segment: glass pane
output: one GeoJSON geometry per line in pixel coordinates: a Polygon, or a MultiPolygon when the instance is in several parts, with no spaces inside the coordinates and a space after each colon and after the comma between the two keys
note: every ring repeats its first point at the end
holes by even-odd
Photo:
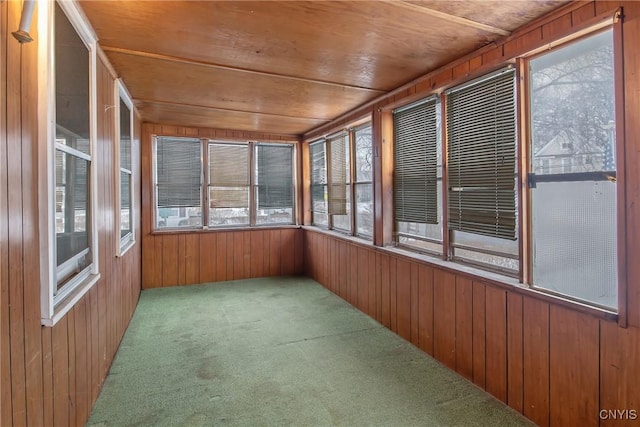
{"type": "Polygon", "coordinates": [[[616,226],[616,184],[609,181],[581,181],[583,182],[539,183],[532,193],[533,219],[533,233],[534,285],[601,305],[614,308],[617,306],[617,253],[616,226]]]}
{"type": "Polygon", "coordinates": [[[201,214],[201,208],[198,206],[193,206],[189,207],[184,207],[174,208],[162,207],[157,209],[156,217],[157,221],[156,228],[171,228],[194,227],[199,227],[202,225],[201,214]]]}
{"type": "Polygon", "coordinates": [[[329,226],[328,225],[328,215],[325,213],[313,212],[312,215],[313,216],[312,221],[313,225],[329,226]]]}
{"type": "Polygon", "coordinates": [[[369,182],[373,181],[372,164],[373,157],[372,152],[372,134],[371,127],[370,126],[360,129],[355,132],[355,152],[356,182],[369,182]]]}
{"type": "Polygon", "coordinates": [[[61,151],[56,150],[56,205],[55,209],[56,231],[56,243],[57,265],[59,266],[84,251],[88,251],[90,243],[89,237],[90,229],[90,197],[89,192],[90,162],[61,151]]]}
{"type": "Polygon", "coordinates": [[[131,199],[131,173],[121,171],[120,176],[121,190],[120,188],[121,200],[121,207],[120,224],[121,238],[132,232],[131,224],[132,222],[131,199]]]}
{"type": "Polygon", "coordinates": [[[214,226],[229,225],[227,226],[242,225],[248,225],[250,220],[248,207],[243,208],[209,208],[209,225],[214,226]]]}
{"type": "Polygon", "coordinates": [[[120,167],[131,171],[131,112],[125,102],[121,98],[120,103],[120,167]]]}
{"type": "Polygon", "coordinates": [[[530,62],[532,96],[531,100],[532,152],[531,170],[537,175],[549,175],[544,182],[538,181],[531,191],[532,204],[533,286],[552,291],[609,308],[617,308],[617,267],[616,184],[612,174],[616,171],[615,150],[615,100],[613,58],[613,36],[610,30],[557,49],[530,62]],[[610,180],[603,174],[599,171],[611,171],[610,180]]]}
{"type": "Polygon", "coordinates": [[[293,208],[275,208],[273,209],[259,209],[257,212],[256,223],[260,225],[267,224],[289,224],[293,223],[293,208]]]}
{"type": "Polygon", "coordinates": [[[556,50],[530,61],[531,79],[532,171],[537,174],[552,174],[615,170],[614,81],[612,32],[608,31],[556,50]]]}
{"type": "Polygon", "coordinates": [[[55,7],[55,77],[56,107],[56,136],[57,142],[70,146],[86,154],[90,154],[90,87],[89,80],[90,72],[89,51],[58,4],[56,2],[55,7]]]}
{"type": "Polygon", "coordinates": [[[327,199],[328,201],[327,186],[325,185],[311,185],[312,209],[313,213],[320,213],[327,214],[327,199]]]}
{"type": "Polygon", "coordinates": [[[346,199],[346,215],[332,215],[333,223],[333,228],[336,229],[349,232],[351,231],[351,208],[350,191],[347,186],[346,199]]]}
{"type": "Polygon", "coordinates": [[[369,236],[373,236],[373,191],[372,184],[356,184],[356,230],[358,235],[369,236]]]}

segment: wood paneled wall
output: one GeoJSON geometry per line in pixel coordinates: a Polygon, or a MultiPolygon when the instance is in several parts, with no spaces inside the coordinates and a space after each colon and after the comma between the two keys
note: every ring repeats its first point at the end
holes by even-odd
{"type": "MultiPolygon", "coordinates": [[[[0,136],[0,332],[1,397],[0,426],[81,426],[85,424],[137,302],[141,283],[141,246],[138,242],[121,259],[115,256],[119,240],[114,211],[115,189],[114,108],[103,108],[114,103],[114,79],[104,65],[98,60],[98,139],[95,160],[98,173],[98,208],[99,262],[101,278],[70,312],[53,327],[42,327],[40,323],[40,269],[38,218],[46,208],[38,209],[37,182],[42,179],[37,168],[37,30],[34,23],[31,33],[36,41],[21,46],[9,33],[19,27],[22,1],[1,1],[0,6],[0,80],[2,85],[0,108],[1,131],[0,136]]],[[[139,167],[135,167],[136,191],[139,196],[139,167]]],[[[134,123],[136,140],[140,134],[140,123],[134,123]]],[[[132,164],[140,164],[137,153],[132,164]]],[[[140,242],[140,232],[135,238],[140,242]]],[[[140,230],[138,217],[136,227],[140,230]]]]}
{"type": "Polygon", "coordinates": [[[289,227],[277,228],[260,228],[232,230],[187,230],[176,232],[153,232],[153,216],[154,210],[152,164],[152,135],[175,136],[246,141],[295,141],[290,136],[216,129],[170,126],[145,123],[142,127],[142,226],[143,240],[142,289],[158,287],[182,285],[269,276],[301,274],[303,270],[302,231],[298,228],[289,227]]]}
{"type": "Polygon", "coordinates": [[[598,319],[589,315],[484,281],[480,278],[447,269],[386,250],[307,228],[304,232],[304,249],[307,275],[442,363],[542,426],[636,425],[637,420],[599,420],[599,410],[640,410],[640,328],[621,328],[614,322],[598,319]]]}
{"type": "MultiPolygon", "coordinates": [[[[640,263],[634,262],[640,246],[640,97],[640,3],[632,1],[617,2],[598,1],[594,2],[575,2],[502,40],[445,66],[304,136],[306,141],[339,128],[367,113],[373,113],[376,150],[389,158],[388,135],[381,134],[384,109],[404,104],[491,70],[510,59],[575,33],[597,22],[598,17],[623,7],[623,81],[624,113],[624,164],[620,165],[622,178],[621,224],[626,254],[620,277],[627,282],[625,304],[620,313],[626,313],[628,328],[590,314],[576,305],[556,302],[535,293],[485,280],[481,275],[466,274],[417,257],[408,257],[382,247],[381,230],[392,223],[391,205],[376,203],[377,246],[307,227],[304,231],[304,254],[306,274],[441,362],[542,426],[637,425],[640,421],[640,263]],[[604,412],[601,420],[600,411],[621,411],[616,420],[604,412]]],[[[375,196],[378,203],[389,190],[379,176],[376,180],[375,196]]],[[[376,157],[376,172],[388,170],[380,157],[376,157]]]]}

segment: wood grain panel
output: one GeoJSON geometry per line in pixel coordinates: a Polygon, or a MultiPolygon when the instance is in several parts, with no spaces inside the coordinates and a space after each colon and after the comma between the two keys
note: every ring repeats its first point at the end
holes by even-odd
{"type": "Polygon", "coordinates": [[[429,354],[434,355],[433,351],[434,306],[433,283],[433,269],[424,265],[419,265],[418,278],[419,276],[418,303],[418,347],[429,354]]]}
{"type": "Polygon", "coordinates": [[[456,367],[456,344],[455,340],[456,326],[456,293],[455,276],[452,274],[439,269],[435,269],[433,277],[434,319],[434,357],[454,371],[456,367]]]}
{"type": "Polygon", "coordinates": [[[485,284],[473,281],[473,302],[472,306],[473,314],[473,382],[481,388],[486,388],[486,307],[485,284]]]}
{"type": "MultiPolygon", "coordinates": [[[[11,17],[11,27],[19,21],[21,2],[2,2],[1,40],[3,64],[0,68],[2,83],[2,134],[0,154],[1,168],[0,183],[11,190],[0,197],[0,233],[2,237],[0,269],[2,301],[2,425],[84,425],[122,335],[135,306],[140,287],[140,244],[136,244],[123,258],[115,259],[116,247],[120,242],[113,219],[115,166],[113,152],[114,124],[112,111],[99,112],[97,133],[99,142],[96,163],[98,179],[98,213],[99,264],[102,278],[53,328],[40,326],[40,298],[38,222],[42,211],[36,200],[38,190],[37,143],[37,71],[36,62],[37,42],[20,46],[13,38],[7,39],[7,19],[11,17]],[[4,65],[9,54],[12,58],[4,65]]],[[[113,100],[113,78],[108,75],[102,63],[98,61],[97,78],[97,103],[108,106],[113,100]]],[[[138,147],[139,125],[134,123],[136,133],[133,147],[138,147]]],[[[136,186],[140,184],[138,166],[134,165],[136,186]]],[[[136,217],[135,222],[139,230],[139,221],[136,217]]]]}
{"type": "MultiPolygon", "coordinates": [[[[627,268],[627,299],[626,303],[628,324],[640,329],[640,272],[640,263],[632,261],[634,254],[638,254],[638,245],[640,241],[640,167],[640,105],[640,57],[636,40],[640,39],[640,3],[630,1],[623,4],[625,19],[623,25],[623,46],[624,82],[625,158],[625,174],[626,228],[622,234],[618,234],[619,240],[624,234],[626,238],[627,268]],[[628,43],[628,39],[634,42],[628,43]]],[[[603,7],[611,6],[611,3],[604,3],[603,7]]]]}
{"type": "Polygon", "coordinates": [[[54,406],[53,411],[54,417],[53,424],[63,426],[69,425],[69,379],[70,375],[68,354],[69,350],[67,326],[67,318],[63,318],[53,327],[52,334],[53,372],[53,402],[54,406]]]}
{"type": "Polygon", "coordinates": [[[360,246],[357,250],[357,258],[356,262],[357,266],[357,294],[356,307],[369,315],[369,294],[368,290],[369,276],[369,269],[370,269],[368,257],[368,251],[360,246]]]}
{"type": "Polygon", "coordinates": [[[199,282],[202,283],[212,282],[216,281],[217,261],[217,253],[216,249],[217,243],[217,235],[212,233],[208,233],[200,236],[199,245],[199,282]]]}
{"type": "Polygon", "coordinates": [[[377,312],[377,300],[378,296],[376,280],[376,276],[380,276],[377,271],[376,257],[376,253],[372,251],[368,251],[368,265],[369,267],[367,284],[368,292],[368,314],[373,318],[377,320],[379,319],[377,312]]]}
{"type": "Polygon", "coordinates": [[[390,279],[389,256],[382,254],[378,254],[377,261],[380,268],[380,287],[381,291],[380,296],[380,321],[385,327],[390,328],[390,279]]]}
{"type": "Polygon", "coordinates": [[[295,234],[300,232],[297,230],[288,228],[280,230],[282,242],[281,243],[280,255],[281,263],[281,274],[286,275],[291,275],[296,274],[295,267],[295,260],[294,255],[297,249],[295,246],[296,242],[295,238],[295,234]]]}
{"type": "Polygon", "coordinates": [[[394,332],[398,333],[397,306],[397,257],[390,257],[389,266],[389,272],[390,304],[390,329],[394,332]]]}
{"type": "Polygon", "coordinates": [[[179,283],[178,278],[178,246],[179,236],[175,235],[168,235],[163,237],[162,242],[162,261],[161,265],[162,275],[162,286],[174,286],[179,283]]]}
{"type": "Polygon", "coordinates": [[[530,298],[525,297],[523,303],[523,414],[540,426],[549,426],[549,304],[530,298]]]}
{"type": "Polygon", "coordinates": [[[456,308],[455,313],[455,353],[456,359],[455,363],[456,371],[469,380],[473,380],[473,282],[469,279],[456,276],[455,283],[456,300],[455,304],[456,308]]]}
{"type": "Polygon", "coordinates": [[[485,362],[486,370],[486,390],[499,399],[506,403],[507,401],[507,335],[506,320],[507,316],[506,297],[506,292],[502,290],[487,286],[485,289],[485,325],[486,341],[485,346],[486,358],[485,362]]]}
{"type": "MultiPolygon", "coordinates": [[[[22,63],[20,59],[20,46],[15,43],[7,43],[7,76],[8,80],[6,101],[6,120],[7,132],[6,151],[7,161],[5,165],[9,181],[6,190],[7,204],[7,217],[3,218],[6,222],[8,230],[8,295],[10,366],[11,375],[10,384],[12,396],[12,418],[15,425],[26,425],[26,390],[24,316],[24,306],[23,259],[23,229],[22,212],[23,186],[21,140],[22,125],[21,120],[22,96],[22,85],[19,77],[22,72],[22,63]]],[[[15,26],[19,21],[19,7],[14,5],[9,11],[8,25],[15,26]]]]}
{"type": "Polygon", "coordinates": [[[398,258],[397,263],[396,277],[397,275],[396,288],[396,305],[397,327],[397,334],[409,342],[411,338],[411,263],[398,258]]]}
{"type": "Polygon", "coordinates": [[[632,426],[638,423],[640,403],[640,386],[637,381],[640,376],[640,364],[636,362],[640,361],[640,330],[636,328],[620,328],[615,323],[601,321],[600,329],[601,333],[600,350],[600,409],[625,411],[636,410],[636,417],[627,412],[617,420],[610,420],[602,421],[600,425],[632,426]]]}
{"type": "Polygon", "coordinates": [[[561,307],[551,306],[550,311],[550,426],[574,425],[587,426],[598,425],[599,395],[599,324],[597,319],[561,307]]]}
{"type": "Polygon", "coordinates": [[[410,304],[411,334],[411,341],[415,346],[419,346],[419,311],[420,307],[419,302],[419,288],[420,284],[419,271],[419,265],[416,263],[411,263],[410,299],[411,303],[410,304]]]}
{"type": "Polygon", "coordinates": [[[244,131],[254,131],[258,129],[264,132],[286,134],[290,138],[320,124],[326,123],[325,119],[293,117],[227,110],[223,108],[212,108],[204,106],[193,105],[175,104],[147,100],[145,101],[135,101],[135,106],[145,114],[145,120],[152,122],[169,123],[180,125],[180,129],[204,128],[216,123],[244,131]]]}
{"type": "MultiPolygon", "coordinates": [[[[8,222],[0,219],[0,380],[3,385],[11,383],[10,344],[9,288],[8,269],[8,222]]],[[[8,2],[0,2],[0,188],[5,189],[8,185],[7,148],[7,113],[6,109],[7,95],[7,69],[8,11],[9,7],[8,2]]],[[[0,425],[12,425],[12,396],[10,387],[4,385],[0,390],[0,417],[0,425]]],[[[8,218],[8,201],[4,190],[0,194],[0,218],[8,218]]]]}
{"type": "Polygon", "coordinates": [[[507,386],[508,394],[507,401],[510,406],[519,412],[523,412],[523,296],[509,292],[507,296],[507,337],[508,341],[507,346],[507,376],[508,382],[507,386]]]}
{"type": "Polygon", "coordinates": [[[232,248],[230,248],[233,252],[234,256],[233,271],[233,280],[244,279],[244,237],[242,232],[234,232],[231,233],[233,244],[232,248]]]}
{"type": "MultiPolygon", "coordinates": [[[[317,123],[337,116],[344,111],[358,106],[377,94],[367,90],[322,84],[301,80],[289,80],[284,87],[282,77],[260,74],[251,75],[251,84],[238,86],[238,79],[246,80],[246,74],[223,68],[214,68],[196,63],[186,63],[111,51],[107,51],[107,55],[129,86],[133,89],[132,96],[137,99],[159,101],[163,103],[179,101],[182,105],[208,107],[229,111],[258,113],[296,118],[311,118],[317,123]],[[234,87],[235,94],[232,100],[226,96],[228,87],[234,87]],[[265,105],[260,102],[266,96],[271,102],[265,105]],[[331,102],[340,98],[341,104],[331,102]],[[151,74],[147,72],[151,69],[155,71],[151,74]]],[[[144,120],[152,120],[146,114],[146,104],[135,103],[141,109],[144,120]]],[[[252,130],[260,129],[253,126],[252,130]]]]}

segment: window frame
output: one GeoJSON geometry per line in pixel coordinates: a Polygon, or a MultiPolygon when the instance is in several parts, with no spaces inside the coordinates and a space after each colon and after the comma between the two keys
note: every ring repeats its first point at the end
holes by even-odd
{"type": "MultiPolygon", "coordinates": [[[[372,162],[371,181],[357,181],[356,162],[356,132],[370,127],[372,136],[371,151],[372,161],[374,156],[373,121],[367,118],[358,121],[347,127],[336,131],[326,136],[309,142],[309,156],[308,161],[310,176],[310,198],[311,225],[319,227],[372,242],[375,231],[372,229],[371,235],[358,232],[356,192],[357,184],[371,184],[371,196],[373,209],[375,209],[375,200],[373,160],[372,162]],[[347,214],[330,214],[330,200],[329,187],[331,183],[331,140],[346,138],[346,162],[349,167],[347,172],[345,185],[347,194],[348,205],[347,214]],[[313,166],[311,154],[311,147],[319,144],[323,147],[325,162],[325,184],[318,184],[313,182],[313,166]],[[326,196],[325,205],[326,212],[319,212],[327,216],[327,225],[314,222],[313,187],[318,186],[324,187],[326,196]],[[334,225],[334,219],[335,215],[348,216],[349,230],[334,225]]],[[[375,218],[372,210],[372,226],[375,227],[375,218]]]]}
{"type": "Polygon", "coordinates": [[[114,93],[115,117],[116,128],[115,137],[115,155],[117,159],[115,171],[116,182],[115,185],[115,220],[117,237],[119,241],[116,252],[116,256],[121,257],[135,244],[135,220],[136,216],[134,162],[134,121],[135,117],[132,99],[126,87],[121,79],[116,79],[114,83],[115,87],[114,93]],[[121,101],[125,103],[129,109],[130,123],[130,141],[129,154],[131,163],[129,171],[121,166],[121,161],[120,148],[121,126],[120,119],[121,115],[120,106],[121,101]],[[121,180],[122,173],[128,174],[130,183],[129,188],[130,230],[125,236],[121,236],[122,216],[121,211],[122,207],[121,180]]]}
{"type": "Polygon", "coordinates": [[[298,202],[296,195],[297,181],[297,157],[298,143],[290,141],[283,142],[275,141],[252,141],[232,139],[212,138],[198,138],[173,135],[151,135],[152,143],[152,192],[153,203],[152,226],[152,233],[191,232],[210,231],[230,229],[283,227],[298,226],[297,206],[298,202]],[[157,213],[158,209],[157,182],[157,139],[164,138],[199,140],[201,153],[201,168],[200,172],[201,182],[200,196],[201,200],[201,225],[192,225],[173,227],[158,227],[157,213]],[[249,170],[248,193],[248,204],[249,218],[247,223],[239,224],[232,224],[210,225],[210,194],[209,148],[210,144],[218,144],[246,146],[248,151],[248,165],[249,170]],[[257,223],[257,213],[258,207],[255,195],[257,191],[256,176],[257,172],[256,163],[256,147],[262,145],[286,145],[291,147],[292,191],[291,222],[257,223]]]}
{"type": "Polygon", "coordinates": [[[98,226],[96,210],[97,206],[97,110],[96,106],[97,88],[97,37],[75,1],[58,1],[56,2],[40,2],[38,14],[38,31],[40,38],[38,45],[38,141],[39,147],[38,166],[42,173],[38,181],[38,199],[39,211],[43,213],[39,217],[41,304],[41,323],[45,326],[54,326],[99,279],[99,257],[98,226]],[[57,265],[57,244],[55,215],[56,199],[56,124],[55,9],[57,4],[63,11],[76,33],[87,49],[89,61],[89,155],[79,157],[90,161],[89,175],[88,200],[90,212],[90,230],[88,251],[92,254],[91,263],[78,273],[68,278],[58,293],[59,269],[57,265]]]}
{"type": "MultiPolygon", "coordinates": [[[[525,135],[521,147],[522,152],[526,153],[522,161],[526,172],[523,182],[522,200],[527,206],[526,215],[522,215],[526,237],[523,250],[527,256],[525,268],[520,281],[533,291],[576,304],[580,304],[601,312],[614,314],[620,326],[626,327],[627,315],[626,243],[625,232],[626,228],[625,151],[624,77],[622,65],[622,28],[621,9],[619,8],[614,14],[605,16],[597,23],[574,35],[557,40],[544,49],[538,49],[520,56],[522,81],[521,89],[525,94],[520,102],[525,120],[525,135]],[[614,150],[613,157],[615,163],[616,201],[616,261],[617,281],[616,285],[617,295],[616,308],[609,307],[575,296],[534,285],[534,253],[532,192],[535,188],[535,166],[531,155],[532,136],[530,76],[529,65],[530,61],[541,57],[550,52],[593,37],[610,30],[612,35],[613,96],[615,137],[613,143],[614,150]]],[[[571,157],[562,157],[561,162],[561,171],[554,175],[570,175],[569,181],[577,180],[584,176],[612,171],[590,172],[565,172],[566,166],[571,165],[571,157]]],[[[537,175],[539,182],[555,182],[554,178],[547,180],[541,175],[537,175]]],[[[563,182],[562,178],[557,182],[563,182]]]]}
{"type": "MultiPolygon", "coordinates": [[[[395,176],[393,180],[393,217],[393,244],[397,247],[432,256],[446,259],[445,240],[448,240],[445,231],[447,223],[447,196],[444,190],[446,183],[445,170],[446,158],[446,135],[444,127],[445,107],[444,99],[435,94],[431,94],[409,103],[394,108],[391,112],[391,127],[395,130],[396,122],[396,114],[433,103],[435,111],[436,127],[435,131],[436,153],[436,200],[438,200],[438,190],[441,194],[440,205],[436,207],[437,222],[440,226],[440,239],[429,236],[422,236],[399,230],[401,222],[410,223],[409,221],[397,221],[395,210],[395,176]],[[402,237],[436,246],[431,248],[401,242],[402,237]],[[440,159],[440,165],[437,164],[440,159]]],[[[394,160],[394,172],[397,145],[395,131],[393,131],[393,148],[390,153],[394,160]]]]}

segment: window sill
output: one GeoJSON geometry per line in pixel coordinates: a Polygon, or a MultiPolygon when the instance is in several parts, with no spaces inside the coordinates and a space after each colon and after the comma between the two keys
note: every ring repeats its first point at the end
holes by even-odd
{"type": "Polygon", "coordinates": [[[50,318],[42,318],[41,323],[43,326],[52,327],[70,311],[73,307],[93,286],[101,277],[99,273],[89,275],[83,282],[79,283],[77,287],[63,300],[56,304],[54,308],[54,315],[50,318]]]}
{"type": "Polygon", "coordinates": [[[126,253],[130,249],[135,245],[135,240],[131,239],[129,240],[123,244],[121,242],[121,247],[120,247],[118,252],[116,255],[118,258],[123,257],[126,253]]]}
{"type": "Polygon", "coordinates": [[[388,246],[380,247],[375,245],[371,242],[352,236],[345,235],[334,231],[313,226],[302,226],[304,230],[339,238],[384,254],[399,256],[413,262],[418,262],[442,269],[452,273],[465,276],[472,280],[513,292],[524,296],[531,297],[549,303],[587,314],[606,321],[618,322],[618,314],[612,311],[596,307],[577,301],[541,291],[519,282],[517,279],[471,266],[451,261],[446,261],[433,256],[415,252],[405,249],[388,246]]]}
{"type": "Polygon", "coordinates": [[[273,225],[241,226],[237,227],[226,227],[204,228],[187,228],[157,229],[153,230],[148,234],[153,235],[162,235],[185,234],[213,233],[226,232],[254,231],[263,230],[286,229],[297,229],[302,228],[298,225],[292,224],[275,224],[273,225]]]}

